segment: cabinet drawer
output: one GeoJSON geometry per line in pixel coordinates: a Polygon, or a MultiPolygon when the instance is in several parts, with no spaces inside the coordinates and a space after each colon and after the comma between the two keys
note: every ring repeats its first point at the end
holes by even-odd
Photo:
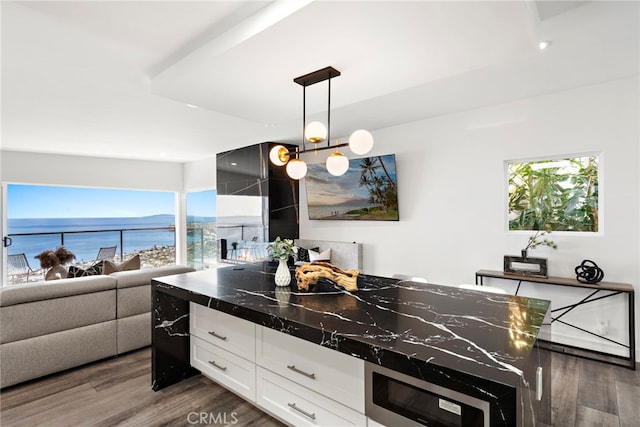
{"type": "Polygon", "coordinates": [[[190,355],[191,365],[213,380],[249,400],[255,403],[255,365],[254,363],[211,344],[195,336],[191,336],[191,350],[190,355]]]}
{"type": "Polygon", "coordinates": [[[359,412],[364,413],[364,361],[356,358],[286,334],[264,327],[257,327],[256,359],[257,364],[280,375],[352,408],[359,412]]]}
{"type": "Polygon", "coordinates": [[[365,426],[367,421],[365,415],[336,402],[269,371],[261,367],[257,367],[257,404],[291,425],[300,426],[365,426]]]}
{"type": "Polygon", "coordinates": [[[255,332],[256,324],[207,307],[190,302],[190,333],[204,340],[245,358],[255,362],[255,332]]]}

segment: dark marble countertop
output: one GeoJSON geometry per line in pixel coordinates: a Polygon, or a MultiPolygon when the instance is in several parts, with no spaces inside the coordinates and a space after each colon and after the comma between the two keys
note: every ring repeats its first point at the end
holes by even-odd
{"type": "Polygon", "coordinates": [[[294,278],[290,288],[275,288],[273,272],[276,268],[264,263],[259,263],[184,274],[155,279],[154,284],[159,290],[302,338],[353,356],[419,377],[451,377],[450,372],[461,373],[477,394],[500,394],[518,386],[549,307],[549,301],[515,296],[472,291],[449,286],[417,283],[361,274],[358,280],[360,290],[353,293],[342,291],[319,293],[298,293],[294,278]]]}

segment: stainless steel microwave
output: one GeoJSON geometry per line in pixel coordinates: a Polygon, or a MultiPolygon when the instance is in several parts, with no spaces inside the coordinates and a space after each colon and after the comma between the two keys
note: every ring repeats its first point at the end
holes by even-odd
{"type": "Polygon", "coordinates": [[[453,427],[481,427],[490,425],[490,404],[486,401],[409,376],[369,362],[365,362],[365,411],[367,416],[384,425],[397,427],[408,426],[453,427]]]}

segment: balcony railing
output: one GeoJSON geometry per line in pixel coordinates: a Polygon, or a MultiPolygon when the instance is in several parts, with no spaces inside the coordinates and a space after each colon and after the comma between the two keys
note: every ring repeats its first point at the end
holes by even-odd
{"type": "MultiPolygon", "coordinates": [[[[117,252],[113,262],[120,262],[136,254],[140,255],[142,268],[174,264],[176,260],[175,251],[175,227],[164,227],[138,228],[100,230],[68,231],[29,233],[16,233],[8,235],[11,245],[6,248],[8,255],[24,253],[35,274],[26,274],[8,269],[8,283],[13,284],[43,280],[44,272],[35,256],[46,250],[64,246],[77,256],[72,265],[86,267],[94,263],[100,247],[117,246],[117,252]]],[[[187,227],[187,264],[197,269],[215,268],[217,246],[215,224],[197,225],[187,227]]]]}
{"type": "Polygon", "coordinates": [[[37,273],[26,275],[9,267],[7,272],[9,284],[43,280],[43,272],[35,256],[44,251],[63,246],[76,255],[73,265],[84,266],[90,265],[95,261],[100,248],[104,247],[117,246],[117,251],[113,262],[119,262],[136,254],[140,255],[142,268],[153,267],[163,265],[175,264],[175,227],[153,227],[151,228],[140,228],[49,232],[29,233],[17,233],[8,235],[10,244],[6,249],[8,255],[24,253],[32,270],[37,273]]]}

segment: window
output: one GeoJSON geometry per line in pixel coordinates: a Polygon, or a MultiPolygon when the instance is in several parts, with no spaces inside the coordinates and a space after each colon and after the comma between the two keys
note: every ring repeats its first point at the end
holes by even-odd
{"type": "Polygon", "coordinates": [[[187,264],[196,269],[202,269],[215,268],[217,261],[216,213],[216,190],[207,190],[209,191],[189,192],[186,196],[187,228],[187,264]]]}
{"type": "MultiPolygon", "coordinates": [[[[116,246],[115,262],[120,262],[136,254],[140,255],[142,268],[175,263],[175,194],[170,192],[123,190],[8,184],[7,189],[7,234],[12,243],[7,249],[7,255],[25,254],[30,267],[36,271],[41,267],[34,255],[63,245],[76,256],[72,264],[89,267],[96,259],[100,248],[116,246]]],[[[26,281],[42,280],[43,274],[29,274],[26,281]]],[[[17,283],[18,275],[9,278],[9,283],[17,283]]]]}
{"type": "Polygon", "coordinates": [[[507,162],[508,188],[508,218],[509,230],[538,230],[549,229],[553,231],[599,232],[599,156],[595,155],[572,156],[557,158],[507,162]]]}

